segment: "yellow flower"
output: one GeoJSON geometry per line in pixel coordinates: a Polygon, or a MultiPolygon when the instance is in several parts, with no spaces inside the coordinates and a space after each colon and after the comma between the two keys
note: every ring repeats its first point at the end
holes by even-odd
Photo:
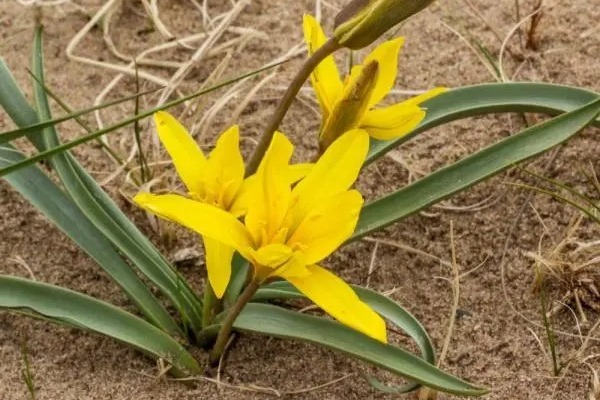
{"type": "MultiPolygon", "coordinates": [[[[183,126],[169,113],[161,111],[154,114],[154,120],[160,140],[171,157],[177,172],[186,187],[191,200],[211,205],[239,217],[245,214],[247,207],[248,194],[252,179],[244,180],[245,167],[239,148],[239,128],[235,125],[221,134],[213,151],[206,157],[195,141],[183,126]]],[[[232,247],[205,236],[203,240],[209,281],[217,297],[221,298],[228,284],[231,271],[231,263],[234,251],[232,247]]],[[[306,174],[310,164],[297,164],[287,169],[287,178],[293,183],[306,174]]]]}
{"type": "MultiPolygon", "coordinates": [[[[326,312],[341,322],[380,341],[386,342],[386,329],[383,319],[359,299],[351,287],[335,275],[317,264],[339,247],[354,231],[363,202],[360,192],[349,189],[356,179],[368,151],[369,139],[365,130],[350,130],[332,144],[303,179],[292,188],[289,177],[280,172],[287,170],[294,148],[285,136],[277,132],[248,188],[248,207],[243,222],[231,213],[212,205],[171,194],[164,195],[138,194],[134,200],[144,208],[160,216],[179,223],[207,238],[236,250],[254,266],[254,279],[263,282],[275,278],[284,278],[326,312]]],[[[229,279],[228,275],[219,279],[229,279]]]]}
{"type": "MultiPolygon", "coordinates": [[[[404,38],[398,38],[383,43],[374,49],[365,59],[362,64],[354,66],[349,75],[342,81],[333,56],[327,57],[316,67],[311,76],[311,82],[317,96],[323,115],[323,121],[320,134],[321,147],[325,148],[346,131],[358,128],[366,130],[371,137],[380,140],[391,140],[402,136],[412,131],[425,118],[425,111],[418,105],[446,90],[442,88],[437,88],[403,102],[386,107],[374,108],[393,88],[398,72],[397,60],[404,38]]],[[[304,15],[304,34],[310,55],[320,48],[327,40],[322,28],[312,15],[304,15]]]]}

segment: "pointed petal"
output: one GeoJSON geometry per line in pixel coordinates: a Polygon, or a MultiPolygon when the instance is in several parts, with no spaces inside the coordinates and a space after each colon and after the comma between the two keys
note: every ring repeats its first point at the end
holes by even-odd
{"type": "Polygon", "coordinates": [[[250,202],[252,198],[253,188],[257,181],[254,175],[245,179],[242,184],[238,192],[229,209],[229,212],[239,218],[243,216],[247,213],[250,202]]]}
{"type": "Polygon", "coordinates": [[[321,261],[332,253],[346,240],[351,236],[355,229],[363,202],[361,194],[354,189],[331,197],[321,202],[311,209],[300,222],[297,228],[286,242],[289,246],[301,252],[305,258],[306,264],[312,264],[321,261]]]}
{"type": "Polygon", "coordinates": [[[313,163],[300,163],[296,164],[290,165],[288,170],[288,174],[289,184],[293,184],[304,178],[312,169],[314,165],[313,163]]]}
{"type": "Polygon", "coordinates": [[[230,207],[235,197],[243,182],[245,168],[243,159],[239,149],[239,129],[236,124],[223,133],[220,136],[213,151],[210,153],[206,170],[206,179],[207,191],[212,194],[215,201],[226,210],[230,207]]]}
{"type": "MultiPolygon", "coordinates": [[[[311,75],[311,83],[315,91],[325,119],[330,112],[335,101],[342,91],[342,81],[333,56],[328,56],[316,67],[311,75]]],[[[305,14],[303,22],[304,37],[307,45],[309,54],[311,55],[322,46],[327,40],[322,28],[315,18],[310,15],[305,14]]]]}
{"type": "Polygon", "coordinates": [[[382,342],[388,342],[385,321],[365,303],[361,301],[351,287],[341,279],[321,266],[315,265],[306,266],[310,274],[301,277],[295,276],[283,277],[327,313],[342,323],[364,334],[382,342]]]}
{"type": "Polygon", "coordinates": [[[249,249],[252,245],[251,239],[244,225],[231,214],[219,208],[174,194],[158,195],[147,193],[140,193],[134,197],[133,201],[143,208],[165,219],[176,222],[204,236],[236,249],[247,259],[249,249]]]}
{"type": "Polygon", "coordinates": [[[396,80],[398,72],[398,59],[400,50],[404,42],[404,38],[398,38],[393,40],[384,42],[373,50],[364,60],[363,66],[374,60],[378,62],[379,68],[378,80],[372,93],[369,103],[369,108],[380,102],[392,89],[396,80]]]}
{"type": "Polygon", "coordinates": [[[204,176],[206,163],[206,159],[201,149],[185,128],[170,114],[164,111],[159,111],[154,114],[154,119],[156,127],[160,140],[172,159],[177,172],[183,182],[186,186],[189,192],[202,195],[204,190],[204,176]]]}
{"type": "Polygon", "coordinates": [[[257,246],[263,244],[272,243],[273,238],[279,235],[283,220],[288,210],[291,194],[290,185],[287,174],[281,171],[287,171],[293,149],[293,145],[282,133],[276,132],[255,175],[256,182],[250,188],[251,193],[249,201],[251,205],[245,217],[245,223],[257,246]]]}
{"type": "MultiPolygon", "coordinates": [[[[229,210],[233,214],[237,217],[240,217],[246,214],[250,202],[252,190],[252,185],[257,182],[255,175],[253,175],[245,179],[234,200],[229,210]]],[[[312,168],[314,164],[312,163],[299,163],[297,164],[289,165],[288,174],[288,181],[291,186],[306,176],[312,168]]]]}
{"type": "Polygon", "coordinates": [[[217,298],[222,298],[230,279],[231,273],[231,266],[233,255],[235,250],[231,247],[228,246],[208,237],[204,237],[205,258],[209,282],[217,298]]]}
{"type": "Polygon", "coordinates": [[[311,208],[333,195],[346,191],[355,181],[366,157],[369,145],[369,139],[367,131],[356,129],[347,132],[334,142],[325,152],[315,164],[307,176],[296,185],[292,192],[292,202],[293,206],[291,211],[293,220],[292,226],[296,226],[311,208]]]}
{"type": "Polygon", "coordinates": [[[361,128],[366,130],[371,137],[380,140],[392,140],[403,136],[414,130],[425,117],[425,111],[415,105],[405,105],[404,102],[387,107],[370,110],[366,115],[361,124],[361,128]]]}
{"type": "Polygon", "coordinates": [[[441,94],[448,91],[448,88],[444,87],[437,87],[427,91],[419,95],[413,97],[402,102],[402,104],[411,105],[420,105],[424,102],[441,94]]]}
{"type": "Polygon", "coordinates": [[[425,101],[437,96],[447,90],[446,88],[438,87],[402,102],[394,105],[378,109],[373,109],[368,112],[362,122],[360,128],[367,130],[370,136],[379,140],[390,140],[399,138],[413,131],[425,117],[426,113],[419,105],[425,101]]]}

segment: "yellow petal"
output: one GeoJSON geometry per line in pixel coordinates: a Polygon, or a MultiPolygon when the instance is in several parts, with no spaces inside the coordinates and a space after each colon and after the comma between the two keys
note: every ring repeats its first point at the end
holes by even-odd
{"type": "Polygon", "coordinates": [[[198,145],[185,128],[170,114],[164,111],[159,111],[154,114],[154,120],[160,140],[172,159],[177,172],[183,182],[186,186],[189,192],[193,193],[200,196],[204,195],[204,177],[206,162],[206,158],[198,145]]]}
{"type": "Polygon", "coordinates": [[[230,279],[232,258],[234,253],[234,249],[215,240],[208,237],[204,237],[205,258],[209,282],[217,298],[222,298],[230,279]]]}
{"type": "Polygon", "coordinates": [[[369,139],[367,131],[356,129],[347,132],[334,142],[319,159],[305,178],[296,185],[292,192],[293,209],[291,210],[292,226],[296,226],[311,208],[333,195],[346,191],[355,181],[366,157],[369,145],[369,139]]]}
{"type": "MultiPolygon", "coordinates": [[[[342,91],[342,82],[333,56],[328,56],[316,67],[311,75],[311,83],[315,91],[325,119],[330,112],[336,99],[342,91]]],[[[307,45],[309,54],[312,54],[322,46],[327,40],[322,28],[315,18],[310,15],[305,14],[303,22],[304,37],[307,45]]]]}
{"type": "Polygon", "coordinates": [[[320,261],[327,257],[352,235],[356,226],[363,201],[361,194],[354,189],[331,197],[314,206],[301,221],[286,243],[292,248],[301,252],[305,259],[306,264],[312,264],[320,261]]]}
{"type": "Polygon", "coordinates": [[[389,140],[401,137],[413,131],[425,117],[425,111],[415,105],[405,105],[404,102],[384,108],[370,110],[366,115],[361,124],[361,128],[366,130],[371,137],[380,140],[389,140]]]}
{"type": "Polygon", "coordinates": [[[419,105],[424,102],[441,94],[448,91],[448,88],[444,87],[437,87],[427,91],[419,95],[413,97],[402,102],[403,104],[410,105],[419,105]]]}
{"type": "Polygon", "coordinates": [[[370,337],[385,343],[388,339],[384,320],[364,302],[360,300],[352,288],[341,279],[324,268],[317,265],[306,266],[310,274],[301,277],[293,276],[283,277],[327,313],[342,323],[370,337]]]}
{"type": "MultiPolygon", "coordinates": [[[[240,217],[246,214],[250,202],[252,190],[251,189],[252,185],[257,182],[255,175],[252,175],[244,180],[242,185],[237,194],[229,210],[233,214],[237,217],[240,217]]],[[[312,168],[314,164],[310,163],[299,163],[297,164],[289,165],[288,174],[288,181],[291,186],[306,176],[312,168]]]]}
{"type": "Polygon", "coordinates": [[[313,163],[300,163],[294,164],[289,166],[288,173],[288,179],[290,184],[293,184],[297,182],[302,179],[310,172],[314,165],[313,163]]]}
{"type": "Polygon", "coordinates": [[[134,197],[133,201],[143,208],[161,217],[178,223],[190,229],[195,231],[201,235],[222,243],[239,251],[245,258],[249,257],[248,250],[252,244],[251,239],[244,225],[233,215],[219,208],[174,194],[158,195],[153,195],[149,193],[140,193],[134,197]]]}
{"type": "Polygon", "coordinates": [[[401,137],[413,131],[425,117],[426,112],[418,106],[424,102],[448,90],[446,88],[438,87],[402,102],[391,106],[368,111],[361,124],[360,128],[367,130],[370,136],[379,140],[389,140],[401,137]]]}
{"type": "Polygon", "coordinates": [[[384,42],[373,50],[364,60],[363,65],[367,65],[370,61],[377,61],[379,68],[379,72],[377,81],[371,95],[369,103],[369,108],[380,102],[391,90],[395,83],[398,71],[398,59],[400,50],[404,42],[404,38],[398,38],[393,40],[384,42]]]}
{"type": "Polygon", "coordinates": [[[293,253],[291,248],[283,244],[270,244],[265,246],[264,246],[253,252],[253,261],[262,266],[272,268],[276,268],[281,266],[287,262],[291,257],[293,253]]]}
{"type": "Polygon", "coordinates": [[[254,175],[245,179],[242,184],[238,192],[229,209],[229,212],[239,218],[243,216],[247,213],[251,198],[252,198],[253,186],[257,181],[254,175]]]}
{"type": "Polygon", "coordinates": [[[276,236],[280,236],[283,221],[288,209],[291,195],[291,191],[287,173],[289,163],[293,150],[293,145],[283,134],[276,132],[255,175],[256,182],[251,184],[248,202],[250,206],[245,217],[246,225],[254,240],[254,244],[259,247],[272,242],[276,236]]]}
{"type": "Polygon", "coordinates": [[[213,151],[210,153],[206,169],[206,181],[207,191],[212,194],[214,203],[219,205],[226,210],[230,208],[243,182],[245,168],[243,159],[239,149],[239,129],[236,124],[222,134],[219,138],[213,151]]]}

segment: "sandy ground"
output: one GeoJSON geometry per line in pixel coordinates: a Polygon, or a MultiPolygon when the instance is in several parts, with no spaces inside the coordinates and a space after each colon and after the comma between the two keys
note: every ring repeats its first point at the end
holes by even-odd
{"type": "MultiPolygon", "coordinates": [[[[600,316],[597,310],[598,299],[588,293],[583,308],[588,322],[577,312],[561,311],[553,320],[554,327],[568,334],[557,334],[559,362],[569,365],[559,377],[554,377],[541,323],[539,295],[533,291],[533,264],[527,252],[550,251],[564,236],[576,213],[559,202],[506,185],[523,180],[523,173],[512,170],[394,226],[374,237],[386,240],[378,244],[369,286],[384,291],[395,289],[392,296],[422,320],[440,350],[446,333],[451,309],[450,269],[438,261],[451,259],[450,226],[453,222],[457,261],[463,274],[460,287],[460,304],[444,369],[493,389],[487,399],[582,399],[589,395],[592,371],[600,369],[596,331],[581,352],[582,342],[600,316]]],[[[221,379],[238,388],[222,387],[202,379],[190,386],[157,377],[157,367],[145,357],[112,340],[6,313],[0,313],[0,399],[29,399],[21,374],[23,366],[22,346],[26,343],[38,399],[263,399],[279,395],[301,399],[381,399],[393,397],[376,392],[359,375],[369,369],[336,353],[297,343],[247,335],[234,344],[221,379]],[[326,387],[314,388],[340,378],[344,378],[326,387]]],[[[478,57],[450,28],[481,44],[497,57],[503,39],[516,23],[514,1],[443,0],[398,30],[407,38],[397,90],[422,90],[438,85],[455,86],[495,80],[478,57]]],[[[19,257],[29,266],[36,279],[72,288],[125,307],[127,301],[99,268],[66,239],[4,182],[0,182],[0,272],[28,277],[28,272],[14,260],[19,257]]],[[[512,79],[574,84],[599,91],[600,11],[593,0],[570,2],[547,0],[537,35],[538,51],[524,50],[516,34],[508,43],[510,52],[522,62],[505,51],[504,68],[512,79]]],[[[358,187],[372,199],[524,127],[519,116],[501,115],[460,121],[420,136],[367,170],[358,187]]],[[[72,108],[88,107],[117,72],[69,60],[64,53],[68,43],[88,20],[101,1],[86,1],[43,8],[47,82],[72,108]]],[[[234,24],[264,33],[249,39],[244,49],[233,51],[224,76],[233,76],[276,59],[301,40],[301,13],[314,12],[315,1],[252,0],[234,24]]],[[[587,129],[554,154],[538,158],[528,167],[574,185],[594,196],[580,169],[598,163],[598,130],[587,129]]],[[[0,54],[27,88],[33,21],[33,11],[13,0],[0,2],[0,54]]],[[[113,16],[109,34],[118,50],[130,56],[164,40],[151,27],[140,2],[123,2],[127,5],[113,16]]],[[[259,91],[237,119],[246,138],[255,137],[301,58],[282,66],[279,74],[259,91]]],[[[350,281],[364,284],[375,246],[372,238],[350,245],[332,257],[326,264],[350,281]]],[[[314,150],[314,133],[319,124],[309,94],[292,109],[282,128],[304,151],[298,159],[314,150]]],[[[160,1],[161,21],[178,38],[203,30],[202,15],[189,0],[160,1]]],[[[140,222],[169,255],[197,243],[193,236],[182,232],[167,246],[152,233],[140,212],[129,207],[118,194],[118,189],[131,190],[121,174],[106,185],[125,210],[140,222]]],[[[96,145],[77,148],[75,154],[102,181],[117,168],[96,145]]],[[[100,61],[123,63],[108,51],[100,30],[94,29],[85,37],[76,53],[100,61]]],[[[201,143],[211,145],[215,135],[231,122],[229,117],[249,85],[210,121],[199,125],[201,143]]],[[[202,83],[226,56],[220,52],[197,64],[180,89],[189,92],[202,83]]],[[[225,93],[221,91],[197,104],[195,116],[185,120],[190,126],[225,93]]],[[[597,240],[598,229],[585,220],[575,235],[580,242],[597,240]]],[[[112,145],[127,152],[133,131],[126,130],[110,139],[112,145]]],[[[322,4],[324,24],[330,29],[338,1],[322,4]]],[[[126,105],[103,113],[105,124],[133,111],[126,105]]],[[[108,97],[117,97],[134,91],[133,80],[125,79],[108,97]]],[[[183,49],[160,54],[162,60],[185,60],[192,53],[183,49]]],[[[207,2],[212,17],[227,10],[230,2],[207,2]]],[[[201,268],[187,267],[183,270],[198,285],[204,276],[201,268]]],[[[67,138],[83,133],[76,125],[66,123],[60,132],[67,138]]],[[[566,292],[556,280],[548,296],[557,302],[566,292]]],[[[520,0],[521,16],[530,13],[535,1],[520,0]]],[[[173,70],[150,67],[151,72],[166,79],[173,70]]],[[[0,113],[0,131],[13,127],[6,117],[0,113]]],[[[237,36],[231,32],[219,40],[219,44],[237,36]]],[[[587,277],[598,282],[597,273],[590,272],[587,277]]],[[[254,143],[250,140],[244,141],[246,152],[254,143]]],[[[154,98],[142,106],[153,106],[154,98]]]]}

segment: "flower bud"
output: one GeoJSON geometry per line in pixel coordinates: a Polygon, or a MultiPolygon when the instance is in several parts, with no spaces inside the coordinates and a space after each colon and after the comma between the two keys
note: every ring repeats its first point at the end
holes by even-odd
{"type": "Polygon", "coordinates": [[[356,50],[367,46],[376,40],[387,31],[399,23],[422,10],[433,2],[433,0],[351,0],[338,14],[335,19],[335,27],[334,36],[338,43],[344,47],[356,50]]]}

